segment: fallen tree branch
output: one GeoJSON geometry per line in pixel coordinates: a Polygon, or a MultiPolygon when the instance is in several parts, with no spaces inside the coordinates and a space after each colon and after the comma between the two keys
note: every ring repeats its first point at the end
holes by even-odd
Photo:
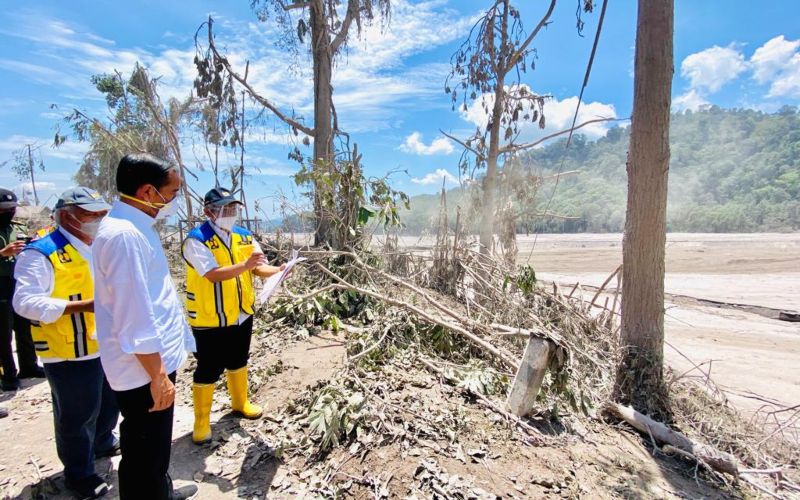
{"type": "Polygon", "coordinates": [[[388,333],[392,325],[387,325],[384,329],[383,333],[379,340],[372,345],[361,352],[347,359],[348,363],[353,363],[371,352],[381,345],[388,333]]]}
{"type": "Polygon", "coordinates": [[[670,445],[674,448],[690,454],[703,463],[707,464],[713,470],[738,477],[739,473],[736,459],[731,455],[704,444],[695,442],[686,436],[671,429],[659,422],[653,420],[630,407],[610,402],[606,407],[609,412],[627,423],[643,434],[652,433],[656,440],[670,445]]]}
{"type": "Polygon", "coordinates": [[[741,479],[761,492],[773,498],[781,500],[785,498],[772,492],[763,486],[753,479],[749,477],[745,476],[741,476],[741,479]]]}
{"type": "Polygon", "coordinates": [[[599,296],[605,289],[610,282],[622,269],[622,265],[620,265],[610,274],[602,284],[595,294],[590,302],[589,307],[590,308],[594,306],[596,301],[599,296]]]}
{"type": "Polygon", "coordinates": [[[493,355],[507,367],[512,369],[516,369],[517,363],[512,357],[500,351],[486,341],[468,331],[462,327],[439,319],[431,315],[419,308],[411,304],[379,294],[373,291],[358,287],[349,283],[333,273],[324,266],[320,264],[314,264],[318,268],[340,284],[334,286],[341,289],[350,290],[409,310],[428,321],[443,327],[461,335],[487,351],[493,355]]]}

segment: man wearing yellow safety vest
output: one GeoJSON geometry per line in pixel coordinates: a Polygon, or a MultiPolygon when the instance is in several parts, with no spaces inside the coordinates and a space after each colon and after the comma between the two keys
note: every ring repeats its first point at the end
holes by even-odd
{"type": "Polygon", "coordinates": [[[222,188],[214,188],[204,196],[204,212],[209,220],[191,231],[181,247],[187,265],[187,280],[186,303],[189,320],[197,345],[197,366],[193,376],[194,421],[193,440],[197,445],[211,441],[210,413],[215,385],[223,371],[227,371],[227,385],[231,398],[232,409],[249,420],[262,416],[262,408],[249,402],[247,368],[252,330],[255,296],[252,275],[268,277],[284,269],[267,265],[262,250],[250,231],[235,224],[241,203],[233,197],[230,191],[222,188]]]}
{"type": "Polygon", "coordinates": [[[109,486],[95,471],[94,458],[119,454],[119,441],[113,434],[119,415],[115,397],[105,377],[99,356],[95,328],[91,246],[101,221],[111,208],[96,191],[82,186],[64,192],[55,205],[56,229],[31,243],[20,253],[15,270],[17,283],[12,305],[17,313],[31,320],[31,331],[36,351],[44,364],[44,372],[51,388],[54,417],[56,450],[63,465],[66,487],[81,498],[96,498],[108,492],[109,486]]]}

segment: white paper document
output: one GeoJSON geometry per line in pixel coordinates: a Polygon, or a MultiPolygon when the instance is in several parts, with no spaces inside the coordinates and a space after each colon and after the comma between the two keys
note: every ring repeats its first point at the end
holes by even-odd
{"type": "Polygon", "coordinates": [[[257,297],[257,305],[260,306],[268,302],[272,295],[278,290],[282,283],[288,276],[294,265],[307,259],[303,257],[298,257],[298,250],[293,250],[292,259],[287,262],[284,270],[266,279],[262,288],[257,297]]]}

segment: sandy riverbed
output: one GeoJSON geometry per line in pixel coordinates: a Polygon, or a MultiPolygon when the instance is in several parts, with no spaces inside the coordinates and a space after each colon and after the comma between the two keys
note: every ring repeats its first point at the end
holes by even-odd
{"type": "MultiPolygon", "coordinates": [[[[684,356],[706,369],[710,361],[712,378],[727,390],[732,401],[746,412],[756,411],[763,404],[749,393],[754,393],[788,404],[800,404],[800,324],[780,321],[749,312],[725,307],[716,307],[672,297],[667,304],[666,328],[668,345],[665,349],[668,363],[679,370],[689,370],[693,366],[684,356]]],[[[765,308],[800,311],[800,234],[669,234],[667,247],[665,290],[669,294],[733,304],[759,306],[765,308]]],[[[520,263],[532,263],[540,278],[566,284],[579,282],[584,285],[599,286],[622,261],[621,250],[622,236],[618,234],[571,234],[520,238],[520,263]]]]}

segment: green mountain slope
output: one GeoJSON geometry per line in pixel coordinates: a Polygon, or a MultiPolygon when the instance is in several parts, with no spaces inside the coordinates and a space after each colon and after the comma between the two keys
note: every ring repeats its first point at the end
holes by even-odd
{"type": "MultiPolygon", "coordinates": [[[[668,227],[670,231],[715,232],[800,231],[800,114],[795,108],[785,107],[773,115],[752,110],[726,110],[713,107],[707,110],[673,115],[671,129],[671,160],[669,188],[668,227]]],[[[627,181],[625,166],[629,137],[628,128],[614,128],[605,137],[592,142],[577,135],[565,155],[563,140],[530,152],[520,159],[523,165],[545,176],[579,169],[579,174],[563,178],[556,186],[551,182],[544,185],[539,193],[539,211],[545,207],[555,186],[549,211],[581,219],[576,221],[532,219],[519,221],[518,230],[616,232],[623,230],[627,181]]],[[[438,196],[423,195],[412,198],[412,211],[403,219],[410,231],[419,232],[429,225],[430,216],[438,210],[438,196]]],[[[460,188],[448,192],[448,206],[466,202],[460,188]]]]}

